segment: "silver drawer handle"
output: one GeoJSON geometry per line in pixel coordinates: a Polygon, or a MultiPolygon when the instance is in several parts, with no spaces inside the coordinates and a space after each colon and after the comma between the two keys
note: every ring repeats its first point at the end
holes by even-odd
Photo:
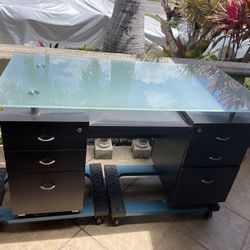
{"type": "Polygon", "coordinates": [[[42,165],[48,166],[53,164],[57,161],[53,160],[49,162],[45,162],[41,160],[41,161],[38,162],[42,165]]]}
{"type": "Polygon", "coordinates": [[[40,186],[41,189],[45,191],[51,191],[52,190],[57,186],[53,184],[49,187],[46,187],[43,185],[40,186]]]}
{"type": "Polygon", "coordinates": [[[50,142],[56,139],[54,138],[56,137],[53,137],[45,139],[41,137],[37,137],[38,140],[44,142],[50,142]]]}
{"type": "Polygon", "coordinates": [[[229,137],[216,137],[217,140],[222,141],[227,141],[231,138],[229,137]]]}
{"type": "Polygon", "coordinates": [[[201,179],[201,182],[205,184],[212,184],[214,181],[214,179],[209,179],[211,180],[207,181],[203,179],[201,179]]]}
{"type": "Polygon", "coordinates": [[[219,161],[223,159],[222,158],[221,156],[216,158],[211,156],[210,155],[209,160],[215,161],[219,161]]]}

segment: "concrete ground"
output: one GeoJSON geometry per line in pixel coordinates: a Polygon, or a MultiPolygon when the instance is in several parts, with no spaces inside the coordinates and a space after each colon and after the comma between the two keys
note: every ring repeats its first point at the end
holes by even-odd
{"type": "MultiPolygon", "coordinates": [[[[214,213],[213,217],[209,220],[204,219],[201,215],[175,215],[153,216],[124,218],[118,227],[114,227],[110,219],[106,217],[103,225],[96,225],[94,220],[90,218],[69,220],[14,224],[0,223],[0,249],[14,250],[15,249],[79,249],[90,250],[103,249],[118,250],[161,249],[166,250],[171,249],[175,250],[188,249],[238,250],[239,249],[246,250],[250,249],[250,153],[249,151],[242,164],[241,169],[226,202],[221,205],[221,209],[218,213],[214,213]]],[[[159,199],[164,197],[158,178],[132,178],[122,179],[122,186],[125,196],[137,199],[140,198],[154,198],[159,199]]],[[[131,158],[130,147],[115,147],[113,161],[106,160],[101,163],[131,163],[131,158]]],[[[87,158],[88,162],[101,162],[93,160],[93,147],[89,147],[87,158]]],[[[4,206],[9,204],[9,196],[7,192],[4,202],[4,206]]],[[[145,163],[151,161],[143,160],[138,160],[137,163],[145,163]]]]}

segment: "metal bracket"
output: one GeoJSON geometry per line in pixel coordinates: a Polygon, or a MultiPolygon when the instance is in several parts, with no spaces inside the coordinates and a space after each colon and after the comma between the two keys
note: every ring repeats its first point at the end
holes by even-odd
{"type": "Polygon", "coordinates": [[[39,108],[31,108],[31,114],[34,115],[39,115],[40,113],[40,112],[39,108]]]}

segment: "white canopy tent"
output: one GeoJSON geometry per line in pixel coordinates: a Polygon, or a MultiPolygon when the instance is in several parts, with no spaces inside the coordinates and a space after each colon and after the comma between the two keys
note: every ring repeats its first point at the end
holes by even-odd
{"type": "MultiPolygon", "coordinates": [[[[11,44],[19,44],[31,46],[37,46],[39,41],[43,43],[47,47],[50,43],[54,44],[59,42],[59,47],[64,48],[80,48],[86,45],[95,48],[102,48],[105,32],[112,14],[113,4],[107,0],[23,0],[0,0],[0,43],[11,44]]],[[[164,44],[164,36],[161,31],[159,22],[147,16],[145,18],[145,38],[148,43],[154,42],[159,45],[164,44]]]]}

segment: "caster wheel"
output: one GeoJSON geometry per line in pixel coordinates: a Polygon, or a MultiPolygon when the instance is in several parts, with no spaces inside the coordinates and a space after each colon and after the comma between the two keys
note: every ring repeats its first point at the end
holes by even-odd
{"type": "Polygon", "coordinates": [[[208,210],[208,211],[204,213],[204,218],[209,219],[212,217],[212,211],[208,210]]]}
{"type": "Polygon", "coordinates": [[[97,216],[99,217],[94,218],[96,219],[96,224],[99,225],[103,223],[103,217],[97,216]]]}
{"type": "Polygon", "coordinates": [[[113,218],[113,222],[115,226],[118,226],[120,223],[120,218],[113,218]]]}

